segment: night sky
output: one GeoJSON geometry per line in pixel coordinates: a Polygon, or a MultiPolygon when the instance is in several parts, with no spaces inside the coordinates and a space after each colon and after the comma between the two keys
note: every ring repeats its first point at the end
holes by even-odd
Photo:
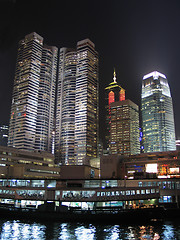
{"type": "Polygon", "coordinates": [[[112,81],[114,68],[116,69],[117,77],[117,81],[126,91],[126,97],[140,106],[141,100],[141,83],[144,75],[156,70],[166,75],[168,79],[173,100],[176,129],[176,138],[180,138],[180,113],[179,109],[180,97],[180,26],[180,0],[107,0],[86,0],[82,1],[74,0],[56,0],[58,1],[48,0],[24,0],[20,1],[16,0],[0,0],[0,79],[1,83],[0,92],[0,124],[9,124],[9,119],[12,93],[17,52],[18,41],[24,38],[24,36],[34,31],[43,37],[46,44],[57,46],[58,48],[65,47],[75,48],[78,41],[88,38],[94,42],[99,55],[100,113],[100,132],[103,132],[104,112],[104,88],[112,81]]]}

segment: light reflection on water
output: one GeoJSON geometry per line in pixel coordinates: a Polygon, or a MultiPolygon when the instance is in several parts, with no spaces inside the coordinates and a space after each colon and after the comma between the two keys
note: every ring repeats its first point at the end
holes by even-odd
{"type": "Polygon", "coordinates": [[[0,220],[0,240],[4,240],[9,239],[18,240],[22,239],[23,240],[46,240],[50,239],[55,240],[57,239],[62,240],[90,240],[101,239],[110,240],[127,239],[156,240],[160,239],[167,240],[176,240],[180,239],[180,225],[176,222],[170,222],[158,223],[151,225],[126,225],[116,225],[94,224],[71,223],[47,222],[42,223],[19,221],[12,221],[0,220]]]}

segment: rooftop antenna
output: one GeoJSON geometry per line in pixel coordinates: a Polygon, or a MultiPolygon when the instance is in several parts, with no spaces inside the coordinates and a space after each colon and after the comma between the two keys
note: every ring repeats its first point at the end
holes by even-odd
{"type": "Polygon", "coordinates": [[[116,75],[115,68],[114,69],[114,73],[113,76],[114,74],[113,79],[116,84],[117,83],[116,79],[116,75]]]}

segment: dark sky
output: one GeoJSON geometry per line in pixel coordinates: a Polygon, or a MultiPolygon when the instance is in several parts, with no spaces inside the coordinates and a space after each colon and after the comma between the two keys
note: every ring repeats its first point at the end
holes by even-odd
{"type": "Polygon", "coordinates": [[[0,123],[8,124],[9,120],[10,109],[18,42],[26,35],[34,31],[44,37],[44,42],[49,45],[54,45],[58,47],[76,47],[77,41],[88,38],[95,43],[96,49],[99,53],[100,111],[100,129],[102,132],[103,126],[104,92],[104,88],[112,81],[113,73],[115,67],[117,74],[117,81],[126,91],[126,97],[130,99],[140,106],[141,88],[142,77],[149,72],[156,70],[166,75],[168,79],[173,100],[176,128],[176,138],[180,138],[180,113],[179,109],[180,97],[180,10],[180,0],[174,0],[90,0],[79,1],[77,0],[48,0],[34,0],[0,0],[0,79],[1,83],[0,92],[0,123]]]}

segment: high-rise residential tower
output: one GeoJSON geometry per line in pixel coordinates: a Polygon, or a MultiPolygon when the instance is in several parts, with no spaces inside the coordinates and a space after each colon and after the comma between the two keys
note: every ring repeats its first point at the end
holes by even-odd
{"type": "Polygon", "coordinates": [[[56,144],[55,149],[56,161],[60,164],[70,164],[68,165],[76,164],[80,165],[85,163],[86,158],[97,157],[98,135],[98,63],[98,55],[95,49],[95,45],[88,39],[86,39],[78,42],[76,50],[61,48],[60,52],[58,86],[56,118],[56,144]]]}
{"type": "Polygon", "coordinates": [[[34,32],[25,36],[24,39],[19,42],[18,54],[17,59],[15,75],[10,118],[8,142],[8,146],[16,147],[23,150],[40,150],[51,151],[51,135],[54,112],[55,83],[56,75],[56,70],[58,49],[54,47],[43,46],[43,37],[34,32]]]}
{"type": "Polygon", "coordinates": [[[107,113],[107,128],[108,130],[107,135],[107,139],[109,143],[109,149],[111,154],[128,155],[136,154],[140,153],[139,130],[139,108],[136,104],[129,100],[125,98],[125,90],[118,85],[116,81],[116,75],[114,70],[114,75],[113,82],[109,84],[109,86],[105,88],[107,99],[107,107],[106,105],[107,113]]]}
{"type": "Polygon", "coordinates": [[[175,137],[175,133],[174,118],[172,100],[170,90],[166,76],[156,71],[155,71],[148,74],[143,77],[142,86],[141,105],[142,116],[143,136],[144,152],[150,152],[167,151],[176,150],[175,137]]]}

